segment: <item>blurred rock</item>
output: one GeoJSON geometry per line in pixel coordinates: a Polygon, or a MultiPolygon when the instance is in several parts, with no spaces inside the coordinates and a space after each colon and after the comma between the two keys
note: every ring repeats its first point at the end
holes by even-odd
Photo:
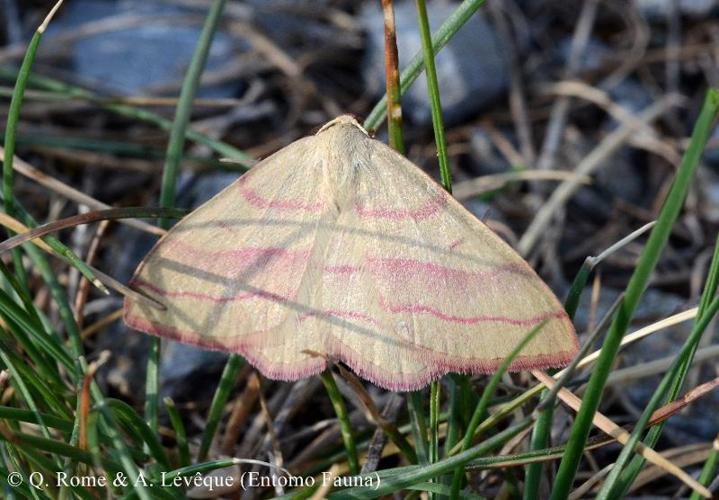
{"type": "Polygon", "coordinates": [[[477,174],[481,175],[501,173],[507,171],[509,166],[495,146],[490,137],[483,127],[479,126],[473,129],[470,139],[470,145],[472,156],[477,166],[477,174]]]}
{"type": "Polygon", "coordinates": [[[479,219],[486,222],[487,217],[491,217],[493,219],[499,220],[503,222],[501,215],[497,211],[493,211],[491,204],[476,197],[467,200],[463,200],[462,203],[467,209],[479,219]]]}
{"type": "MultiPolygon", "coordinates": [[[[437,56],[436,63],[445,121],[448,125],[455,123],[475,113],[483,107],[492,103],[506,90],[509,82],[508,63],[498,36],[481,9],[471,17],[454,38],[437,56]]],[[[366,2],[359,18],[367,33],[366,54],[363,71],[368,90],[378,96],[385,92],[384,47],[384,22],[379,2],[366,2]]],[[[400,68],[404,68],[413,56],[422,50],[415,3],[410,1],[395,2],[395,15],[400,68]]],[[[403,111],[410,120],[419,124],[431,124],[431,113],[425,77],[423,73],[403,98],[403,111]]],[[[455,9],[457,4],[434,2],[427,6],[431,29],[436,30],[455,9]]]]}
{"type": "Polygon", "coordinates": [[[199,348],[194,346],[173,341],[165,341],[163,344],[160,377],[161,382],[160,391],[161,398],[170,397],[177,402],[191,402],[206,403],[210,401],[213,395],[221,373],[228,357],[227,353],[199,348]]]}
{"type": "MultiPolygon", "coordinates": [[[[600,68],[605,58],[611,54],[611,49],[602,41],[593,37],[588,40],[587,45],[579,61],[579,66],[578,71],[583,72],[596,70],[600,68]]],[[[568,36],[561,39],[558,44],[557,49],[558,62],[561,68],[565,68],[571,54],[571,48],[573,41],[573,36],[568,36]]],[[[547,79],[545,74],[544,79],[547,79]]]]}
{"type": "Polygon", "coordinates": [[[613,197],[594,186],[583,186],[578,189],[576,193],[569,202],[569,209],[579,217],[600,224],[607,220],[611,214],[614,202],[613,197]]]}
{"type": "MultiPolygon", "coordinates": [[[[202,14],[163,2],[145,2],[138,0],[110,1],[103,0],[76,0],[67,3],[59,16],[50,24],[47,37],[49,42],[53,35],[70,34],[92,23],[116,23],[118,27],[85,34],[72,43],[70,54],[72,69],[81,82],[95,84],[101,89],[127,95],[131,95],[167,87],[171,88],[175,94],[189,64],[201,32],[202,14]],[[199,22],[187,23],[189,14],[197,15],[199,22]],[[143,22],[130,22],[136,18],[143,22]]],[[[207,71],[217,71],[242,48],[231,38],[219,30],[215,35],[207,64],[207,71]]],[[[214,87],[203,87],[201,95],[205,97],[233,96],[241,90],[238,82],[214,87]]]]}
{"type": "MultiPolygon", "coordinates": [[[[651,201],[652,194],[648,188],[646,178],[646,152],[633,147],[624,147],[607,159],[593,176],[593,185],[581,187],[573,198],[571,204],[594,217],[608,218],[616,199],[638,206],[644,206],[651,201]]],[[[653,102],[651,94],[637,80],[627,79],[607,91],[611,100],[634,116],[653,102]]],[[[605,135],[620,127],[620,122],[610,115],[603,115],[607,118],[602,122],[601,129],[605,135]]],[[[587,144],[586,155],[594,145],[587,144]]]]}
{"type": "MultiPolygon", "coordinates": [[[[631,148],[621,148],[606,165],[598,170],[595,179],[598,186],[607,191],[613,196],[640,207],[646,202],[645,198],[647,193],[645,166],[646,158],[646,151],[631,148]]],[[[639,81],[632,79],[626,79],[608,91],[611,100],[618,105],[635,116],[647,107],[651,105],[654,100],[651,94],[639,81]]],[[[604,130],[608,132],[620,127],[618,121],[609,116],[604,130]]]]}
{"type": "Polygon", "coordinates": [[[719,127],[715,127],[710,137],[709,143],[703,154],[703,159],[706,164],[714,169],[714,171],[719,172],[719,127]]]}
{"type": "Polygon", "coordinates": [[[316,12],[320,11],[326,6],[332,9],[332,2],[327,1],[305,0],[285,2],[269,2],[265,0],[246,0],[241,3],[236,1],[234,8],[245,6],[248,10],[247,17],[252,19],[253,26],[257,26],[261,32],[269,37],[289,54],[302,54],[305,46],[314,47],[322,47],[323,51],[329,48],[348,44],[355,45],[359,48],[362,44],[361,33],[351,25],[343,24],[343,29],[338,32],[338,27],[333,23],[327,23],[323,16],[317,16],[316,12]]]}
{"type": "Polygon", "coordinates": [[[628,203],[639,206],[643,206],[646,187],[645,175],[637,161],[633,161],[631,152],[624,153],[620,152],[614,155],[603,168],[598,169],[594,177],[594,186],[588,188],[593,190],[605,199],[608,203],[613,204],[614,199],[620,199],[628,203]]]}
{"type": "MultiPolygon", "coordinates": [[[[611,100],[628,111],[633,113],[637,113],[653,103],[655,100],[649,90],[645,87],[636,79],[624,79],[617,85],[612,88],[608,91],[611,100]]],[[[615,124],[617,122],[612,120],[615,124]]]]}
{"type": "Polygon", "coordinates": [[[719,172],[711,169],[699,169],[697,172],[697,181],[695,184],[700,194],[699,210],[704,218],[708,221],[714,223],[719,223],[719,172]]]}
{"type": "Polygon", "coordinates": [[[620,151],[609,158],[604,163],[593,175],[592,184],[580,187],[570,201],[571,210],[578,211],[585,217],[597,222],[603,221],[610,217],[613,209],[618,200],[637,206],[642,206],[646,204],[648,192],[641,152],[635,154],[631,151],[625,152],[620,151]]]}
{"type": "MultiPolygon", "coordinates": [[[[635,4],[643,16],[650,21],[665,21],[672,9],[672,4],[674,0],[635,0],[635,4]]],[[[694,19],[700,19],[708,15],[716,8],[719,3],[717,0],[677,0],[679,13],[684,16],[694,19]]]]}

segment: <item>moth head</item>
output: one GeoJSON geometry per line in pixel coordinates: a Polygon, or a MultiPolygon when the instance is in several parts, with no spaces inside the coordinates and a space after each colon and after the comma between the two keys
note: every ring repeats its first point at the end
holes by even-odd
{"type": "Polygon", "coordinates": [[[332,120],[320,128],[320,130],[315,134],[318,135],[326,131],[331,128],[339,125],[348,126],[353,126],[362,131],[365,135],[369,135],[367,132],[354,117],[348,114],[344,114],[332,120]]]}

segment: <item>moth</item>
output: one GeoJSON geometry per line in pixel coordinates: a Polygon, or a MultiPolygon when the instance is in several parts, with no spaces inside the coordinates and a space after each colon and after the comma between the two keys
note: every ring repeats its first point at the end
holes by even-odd
{"type": "Polygon", "coordinates": [[[163,310],[131,297],[125,299],[124,320],[130,327],[153,335],[242,355],[263,374],[271,379],[294,380],[322,372],[330,359],[340,360],[362,377],[389,390],[415,390],[448,372],[491,373],[532,328],[545,321],[542,329],[511,364],[510,371],[564,366],[578,353],[577,333],[559,301],[528,264],[509,246],[409,160],[371,136],[350,116],[341,116],[324,125],[314,136],[302,138],[266,158],[213,198],[187,216],[162,237],[135,271],[131,287],[165,305],[163,310]]]}

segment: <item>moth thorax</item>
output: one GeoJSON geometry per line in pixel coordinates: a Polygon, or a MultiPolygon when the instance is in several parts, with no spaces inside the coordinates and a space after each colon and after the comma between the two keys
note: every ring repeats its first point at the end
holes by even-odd
{"type": "Polygon", "coordinates": [[[323,157],[323,177],[333,195],[334,201],[340,210],[347,208],[354,200],[362,170],[367,169],[369,162],[369,152],[365,141],[371,141],[362,131],[353,125],[339,124],[329,129],[322,134],[325,141],[325,145],[323,157]]]}
{"type": "Polygon", "coordinates": [[[339,211],[343,211],[349,208],[354,201],[354,197],[357,187],[357,171],[362,168],[361,164],[344,152],[331,152],[323,163],[324,177],[329,193],[332,193],[333,202],[339,211]]]}

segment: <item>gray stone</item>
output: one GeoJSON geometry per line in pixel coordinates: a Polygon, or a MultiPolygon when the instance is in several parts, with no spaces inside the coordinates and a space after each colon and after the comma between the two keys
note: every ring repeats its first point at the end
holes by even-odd
{"type": "MultiPolygon", "coordinates": [[[[507,88],[509,80],[508,63],[497,34],[480,9],[462,28],[453,39],[437,56],[436,63],[445,121],[449,124],[456,123],[495,101],[507,88]]],[[[360,19],[367,33],[366,52],[363,71],[365,81],[370,91],[379,96],[385,92],[384,47],[384,21],[378,2],[367,2],[360,15],[360,19]]],[[[408,1],[395,2],[395,13],[400,67],[404,68],[413,56],[422,49],[415,3],[408,1]]],[[[403,112],[411,121],[420,124],[431,124],[431,113],[425,76],[421,75],[403,98],[403,112]]],[[[427,6],[431,29],[436,30],[455,9],[457,4],[434,2],[427,6]]]]}
{"type": "MultiPolygon", "coordinates": [[[[616,197],[632,204],[641,206],[645,203],[646,187],[645,173],[643,168],[645,153],[634,148],[621,148],[606,165],[598,170],[595,179],[598,187],[606,190],[616,197]]],[[[651,105],[654,100],[649,91],[639,82],[633,79],[626,79],[608,91],[611,100],[635,116],[642,110],[651,105]]],[[[604,129],[611,131],[619,127],[619,122],[610,116],[604,129]]]]}
{"type": "MultiPolygon", "coordinates": [[[[596,38],[590,38],[579,61],[578,72],[592,71],[600,68],[605,58],[611,54],[611,49],[602,41],[596,38]]],[[[558,57],[560,67],[565,68],[570,57],[573,40],[573,36],[566,36],[559,41],[556,53],[558,57]]]]}
{"type": "MultiPolygon", "coordinates": [[[[665,21],[672,9],[672,4],[673,0],[635,0],[635,4],[643,16],[651,21],[665,21]]],[[[701,19],[710,14],[717,6],[717,0],[678,0],[678,7],[680,14],[693,19],[701,19]]]]}
{"type": "Polygon", "coordinates": [[[636,113],[644,109],[655,101],[649,90],[644,87],[637,79],[624,79],[617,85],[607,91],[614,102],[632,113],[636,113]]]}
{"type": "Polygon", "coordinates": [[[490,137],[483,127],[479,126],[473,129],[470,139],[470,146],[473,158],[478,166],[478,174],[494,174],[506,172],[509,166],[495,146],[490,137]]]}
{"type": "Polygon", "coordinates": [[[700,194],[699,203],[699,210],[704,218],[709,222],[715,223],[719,222],[719,172],[712,169],[699,169],[697,172],[697,181],[695,184],[700,194]]]}
{"type": "MultiPolygon", "coordinates": [[[[612,207],[617,199],[639,206],[644,206],[652,201],[653,193],[648,192],[646,180],[646,152],[631,148],[622,148],[602,164],[595,174],[592,185],[581,187],[571,202],[589,214],[600,215],[604,218],[610,215],[612,207]]],[[[653,102],[652,95],[641,83],[633,79],[627,79],[607,91],[612,101],[634,116],[653,102]]],[[[601,126],[604,135],[620,127],[620,123],[614,117],[607,115],[601,126]]],[[[588,143],[586,153],[588,155],[590,145],[588,143]]]]}
{"type": "MultiPolygon", "coordinates": [[[[120,23],[123,18],[147,18],[144,23],[130,23],[127,27],[105,31],[80,37],[72,45],[70,55],[72,70],[81,81],[95,83],[105,90],[122,94],[131,95],[170,85],[175,89],[184,76],[200,36],[201,25],[181,22],[191,11],[162,2],[144,2],[137,0],[114,1],[76,0],[67,4],[58,18],[51,23],[47,33],[47,42],[51,43],[53,35],[71,33],[88,22],[113,20],[120,23]]],[[[215,34],[207,65],[207,71],[217,70],[241,49],[237,42],[220,30],[215,34]]],[[[206,97],[230,96],[240,91],[239,83],[210,88],[203,88],[201,94],[206,97]]]]}
{"type": "Polygon", "coordinates": [[[596,171],[591,185],[581,187],[570,201],[573,210],[579,210],[593,220],[598,221],[609,218],[617,201],[622,200],[633,205],[644,206],[651,194],[648,192],[642,166],[642,161],[641,153],[620,151],[614,154],[596,171]]]}
{"type": "Polygon", "coordinates": [[[618,154],[611,159],[609,164],[603,168],[598,170],[595,179],[598,188],[609,193],[614,197],[636,205],[642,205],[646,187],[640,167],[627,156],[618,154]]]}
{"type": "Polygon", "coordinates": [[[169,397],[178,402],[186,401],[205,402],[210,401],[215,389],[219,375],[222,371],[228,357],[227,353],[199,348],[192,345],[171,341],[164,341],[162,347],[162,359],[160,371],[160,394],[162,398],[169,397]]]}
{"type": "Polygon", "coordinates": [[[714,127],[714,128],[710,137],[709,143],[703,154],[703,159],[706,164],[711,167],[716,171],[719,172],[719,127],[714,127]]]}

